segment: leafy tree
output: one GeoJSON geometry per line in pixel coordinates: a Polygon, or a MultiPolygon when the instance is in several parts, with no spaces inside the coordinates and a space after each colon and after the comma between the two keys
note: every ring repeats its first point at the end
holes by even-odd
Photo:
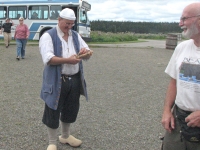
{"type": "Polygon", "coordinates": [[[178,23],[176,22],[168,23],[170,22],[140,22],[122,21],[102,21],[98,20],[96,21],[91,21],[91,27],[92,31],[113,32],[112,33],[126,32],[141,33],[141,34],[146,33],[150,33],[154,34],[161,33],[165,34],[168,33],[179,33],[182,31],[178,25],[178,23]]]}

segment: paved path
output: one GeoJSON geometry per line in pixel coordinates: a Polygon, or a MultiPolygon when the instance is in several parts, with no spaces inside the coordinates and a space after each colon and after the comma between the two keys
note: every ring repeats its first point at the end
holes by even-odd
{"type": "Polygon", "coordinates": [[[165,48],[165,41],[159,40],[160,41],[156,40],[146,40],[143,42],[139,42],[137,43],[133,42],[135,43],[130,43],[114,44],[89,44],[92,46],[107,47],[138,47],[138,48],[142,47],[145,48],[143,47],[152,48],[165,48]]]}
{"type": "MultiPolygon", "coordinates": [[[[144,42],[140,42],[134,43],[136,42],[131,43],[127,43],[115,44],[92,44],[88,43],[89,46],[92,47],[118,47],[120,48],[125,47],[129,48],[127,47],[142,48],[161,48],[165,49],[166,47],[166,41],[164,40],[144,40],[144,42]]],[[[32,42],[30,41],[26,44],[29,45],[38,45],[38,42],[34,41],[32,42]]],[[[11,42],[12,45],[16,44],[14,43],[16,42],[11,42]]],[[[3,44],[3,41],[1,41],[0,44],[3,44]]],[[[178,41],[179,44],[182,41],[178,41]]]]}
{"type": "MultiPolygon", "coordinates": [[[[127,47],[142,48],[164,48],[165,50],[166,46],[166,41],[164,40],[146,40],[143,42],[134,43],[130,43],[114,44],[88,44],[92,46],[103,47],[127,47]]],[[[180,43],[180,42],[181,41],[177,42],[180,43]]]]}

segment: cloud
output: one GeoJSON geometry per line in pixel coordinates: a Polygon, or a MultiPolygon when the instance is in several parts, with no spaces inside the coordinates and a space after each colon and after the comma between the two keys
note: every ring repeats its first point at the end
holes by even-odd
{"type": "Polygon", "coordinates": [[[133,0],[102,0],[99,4],[99,0],[91,0],[88,2],[92,4],[92,8],[91,12],[88,12],[90,20],[100,20],[127,21],[144,21],[149,22],[147,21],[160,22],[178,22],[182,12],[183,8],[187,5],[193,2],[200,2],[196,0],[175,0],[177,1],[171,0],[133,0]]]}

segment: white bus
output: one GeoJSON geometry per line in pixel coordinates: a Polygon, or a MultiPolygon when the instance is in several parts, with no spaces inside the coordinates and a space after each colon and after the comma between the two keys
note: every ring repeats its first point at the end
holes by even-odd
{"type": "MultiPolygon", "coordinates": [[[[90,30],[91,32],[90,26],[90,22],[87,15],[87,11],[91,11],[91,6],[87,1],[81,0],[0,0],[0,26],[4,23],[6,18],[8,18],[12,19],[15,25],[12,28],[12,35],[13,37],[16,26],[19,24],[18,18],[23,16],[24,20],[24,23],[29,27],[30,33],[29,40],[39,40],[39,39],[44,32],[56,26],[58,22],[57,19],[61,10],[65,8],[70,8],[74,10],[76,17],[75,25],[73,28],[73,30],[77,31],[82,37],[85,41],[90,41],[90,30]]],[[[3,38],[2,34],[1,36],[0,34],[0,38],[3,38]]]]}

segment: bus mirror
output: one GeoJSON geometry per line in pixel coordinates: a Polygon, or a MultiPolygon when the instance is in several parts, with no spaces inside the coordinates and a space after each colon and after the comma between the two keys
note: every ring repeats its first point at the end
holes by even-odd
{"type": "Polygon", "coordinates": [[[82,1],[82,3],[81,7],[89,11],[91,10],[91,6],[88,2],[84,1],[82,1]]]}

